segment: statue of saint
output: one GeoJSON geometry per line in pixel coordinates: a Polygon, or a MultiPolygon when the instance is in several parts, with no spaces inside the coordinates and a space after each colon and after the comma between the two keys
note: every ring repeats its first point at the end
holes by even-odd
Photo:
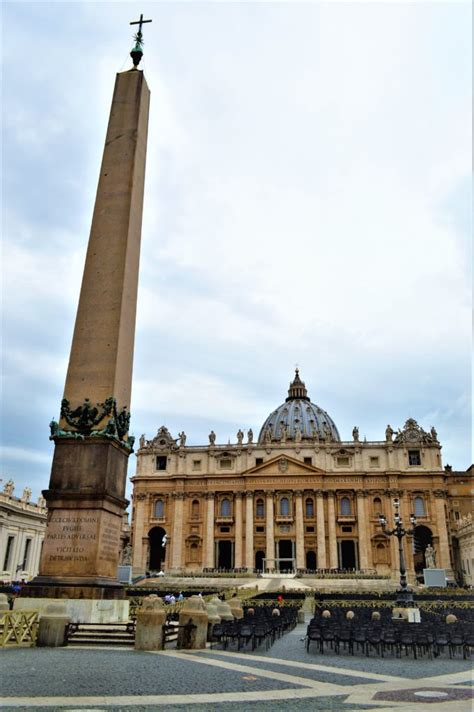
{"type": "Polygon", "coordinates": [[[10,479],[5,483],[4,488],[4,492],[7,496],[12,497],[13,495],[14,488],[14,484],[13,480],[10,479]]]}
{"type": "Polygon", "coordinates": [[[121,565],[131,565],[132,563],[132,548],[130,543],[127,543],[125,547],[123,548],[121,556],[121,565]]]}
{"type": "Polygon", "coordinates": [[[359,442],[359,428],[356,426],[354,426],[352,433],[353,441],[355,442],[359,442]]]}
{"type": "Polygon", "coordinates": [[[271,443],[271,431],[269,427],[268,426],[265,430],[264,435],[264,439],[265,443],[271,443]]]}
{"type": "Polygon", "coordinates": [[[242,444],[244,435],[243,431],[240,428],[237,433],[237,442],[240,446],[242,444]]]}
{"type": "Polygon", "coordinates": [[[295,442],[297,442],[298,443],[302,441],[302,435],[300,427],[297,425],[295,429],[295,442]]]}
{"type": "Polygon", "coordinates": [[[142,434],[139,439],[139,442],[140,448],[144,448],[145,446],[145,434],[142,434]]]}
{"type": "Polygon", "coordinates": [[[214,445],[216,440],[216,435],[214,431],[212,429],[209,435],[209,441],[211,445],[214,445]]]}
{"type": "Polygon", "coordinates": [[[27,503],[30,501],[31,497],[32,491],[29,487],[25,487],[22,494],[21,499],[21,501],[27,503]]]}
{"type": "Polygon", "coordinates": [[[425,558],[426,568],[430,569],[431,568],[436,568],[436,553],[434,549],[430,543],[426,548],[425,551],[425,558]]]}
{"type": "Polygon", "coordinates": [[[184,447],[186,444],[186,439],[187,437],[184,431],[182,431],[182,432],[178,434],[178,436],[180,440],[180,447],[184,447]]]}
{"type": "Polygon", "coordinates": [[[388,423],[385,433],[386,441],[388,442],[392,442],[394,432],[390,425],[388,423]]]}
{"type": "Polygon", "coordinates": [[[46,506],[46,499],[41,495],[39,495],[37,502],[37,506],[40,508],[45,508],[46,506]]]}
{"type": "Polygon", "coordinates": [[[284,423],[283,420],[280,424],[280,439],[282,443],[286,442],[287,431],[284,423]]]}
{"type": "Polygon", "coordinates": [[[251,429],[249,429],[247,434],[248,440],[248,444],[252,444],[253,442],[253,430],[251,429]]]}
{"type": "Polygon", "coordinates": [[[437,432],[434,426],[432,426],[431,429],[431,436],[433,440],[433,441],[437,442],[438,440],[437,432]]]}

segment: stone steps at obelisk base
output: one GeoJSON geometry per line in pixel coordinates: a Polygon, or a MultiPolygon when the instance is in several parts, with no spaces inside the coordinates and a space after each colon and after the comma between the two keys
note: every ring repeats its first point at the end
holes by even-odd
{"type": "Polygon", "coordinates": [[[135,639],[135,633],[133,625],[128,624],[113,623],[115,624],[74,624],[69,628],[68,635],[68,646],[75,646],[100,645],[109,646],[133,646],[135,639]]]}

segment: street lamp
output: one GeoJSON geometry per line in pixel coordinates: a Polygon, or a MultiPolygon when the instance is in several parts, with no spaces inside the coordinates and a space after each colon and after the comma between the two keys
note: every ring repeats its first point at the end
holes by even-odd
{"type": "Polygon", "coordinates": [[[407,585],[406,568],[403,546],[403,538],[407,535],[413,535],[417,520],[414,514],[410,514],[411,529],[405,529],[403,523],[400,513],[400,500],[396,497],[393,501],[394,509],[394,520],[395,526],[392,530],[387,529],[387,520],[385,516],[380,513],[379,520],[383,532],[387,537],[394,536],[398,537],[400,569],[400,589],[398,592],[397,604],[406,607],[410,607],[413,603],[413,596],[407,585]]]}

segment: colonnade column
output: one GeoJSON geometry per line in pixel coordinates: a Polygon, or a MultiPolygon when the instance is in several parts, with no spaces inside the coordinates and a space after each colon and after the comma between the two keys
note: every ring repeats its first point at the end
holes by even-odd
{"type": "Polygon", "coordinates": [[[214,494],[209,492],[206,494],[207,504],[207,514],[206,533],[205,552],[204,567],[213,569],[215,566],[215,547],[214,528],[215,524],[214,517],[214,494]]]}
{"type": "Polygon", "coordinates": [[[295,491],[295,519],[296,541],[296,569],[305,569],[305,559],[304,536],[303,504],[303,491],[295,491]]]}
{"type": "Polygon", "coordinates": [[[368,533],[368,523],[366,514],[365,501],[366,493],[361,490],[356,491],[357,501],[357,523],[358,531],[359,553],[359,569],[366,570],[369,568],[369,559],[368,552],[370,544],[368,533]]]}
{"type": "Polygon", "coordinates": [[[245,533],[246,543],[245,564],[247,569],[253,570],[255,565],[254,558],[254,531],[253,508],[253,492],[246,492],[246,522],[245,533]]]}
{"type": "Polygon", "coordinates": [[[234,564],[235,568],[240,568],[243,566],[242,555],[242,493],[238,492],[235,496],[235,534],[234,557],[234,564]]]}
{"type": "Polygon", "coordinates": [[[172,495],[174,502],[174,513],[172,539],[172,546],[171,569],[178,569],[182,567],[182,541],[184,529],[183,522],[184,496],[184,492],[177,492],[172,495]]]}
{"type": "Polygon", "coordinates": [[[435,498],[436,520],[439,542],[439,549],[437,561],[436,563],[438,567],[445,569],[448,577],[452,577],[453,575],[450,558],[448,533],[446,523],[446,518],[445,501],[446,493],[442,490],[435,490],[434,493],[435,498]]]}
{"type": "Polygon", "coordinates": [[[327,568],[326,546],[325,535],[324,501],[324,495],[323,491],[319,490],[316,493],[316,501],[317,545],[317,568],[327,568]]]}
{"type": "Polygon", "coordinates": [[[273,491],[268,491],[266,494],[266,569],[275,569],[275,553],[274,530],[274,506],[273,491]]]}
{"type": "Polygon", "coordinates": [[[338,569],[338,564],[337,537],[336,530],[335,500],[335,496],[333,492],[327,492],[328,510],[328,522],[329,556],[329,567],[332,569],[338,569]]]}

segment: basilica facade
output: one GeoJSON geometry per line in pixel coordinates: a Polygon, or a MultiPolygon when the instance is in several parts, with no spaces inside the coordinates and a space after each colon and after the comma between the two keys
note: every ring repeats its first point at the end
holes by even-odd
{"type": "Polygon", "coordinates": [[[395,576],[398,572],[398,539],[385,536],[378,521],[381,514],[392,524],[394,500],[398,500],[403,521],[410,528],[410,514],[417,516],[413,535],[404,538],[405,555],[411,580],[425,568],[425,547],[433,546],[437,565],[452,576],[452,557],[449,524],[449,475],[441,464],[441,446],[434,428],[426,432],[414,419],[408,419],[402,428],[385,427],[381,441],[360,441],[358,427],[354,427],[350,441],[342,440],[335,423],[326,411],[311,401],[297,369],[284,402],[269,414],[256,438],[251,430],[238,432],[234,444],[219,444],[212,430],[207,445],[188,447],[184,431],[175,439],[163,425],[150,441],[142,435],[137,453],[137,470],[133,478],[132,540],[134,573],[227,570],[270,571],[357,571],[395,576]]]}

